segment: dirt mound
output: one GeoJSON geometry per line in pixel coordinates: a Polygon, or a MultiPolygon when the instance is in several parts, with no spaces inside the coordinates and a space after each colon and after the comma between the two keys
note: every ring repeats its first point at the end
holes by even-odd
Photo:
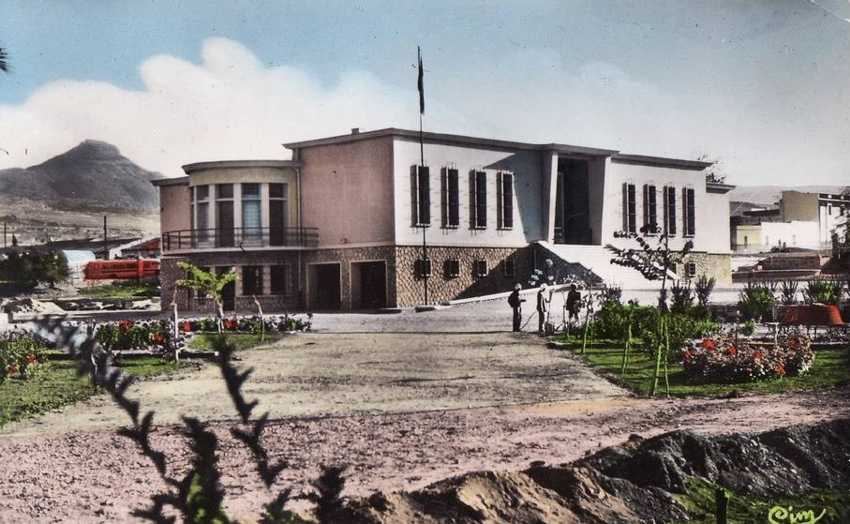
{"type": "Polygon", "coordinates": [[[476,472],[438,482],[418,491],[408,493],[374,494],[370,498],[351,501],[345,521],[364,523],[449,522],[460,523],[489,522],[538,523],[544,522],[587,523],[665,522],[687,519],[687,512],[674,496],[686,493],[687,477],[699,477],[721,485],[735,492],[760,497],[785,495],[817,489],[840,489],[850,486],[850,418],[812,426],[799,426],[758,434],[739,434],[707,437],[688,431],[676,431],[645,440],[635,434],[625,444],[605,449],[589,457],[558,466],[534,466],[522,472],[476,472]]]}

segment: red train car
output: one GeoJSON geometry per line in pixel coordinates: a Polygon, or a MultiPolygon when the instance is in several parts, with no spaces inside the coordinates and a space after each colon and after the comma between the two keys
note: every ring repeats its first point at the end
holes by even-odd
{"type": "Polygon", "coordinates": [[[138,279],[156,277],[160,274],[160,263],[158,260],[140,259],[135,260],[98,260],[92,261],[87,264],[84,272],[86,280],[138,279]]]}

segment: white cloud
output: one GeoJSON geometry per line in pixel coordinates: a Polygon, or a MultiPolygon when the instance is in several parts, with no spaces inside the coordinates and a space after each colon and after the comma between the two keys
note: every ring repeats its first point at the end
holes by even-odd
{"type": "MultiPolygon", "coordinates": [[[[104,82],[60,80],[44,85],[20,106],[0,106],[0,144],[9,154],[0,153],[0,168],[34,165],[89,138],[109,141],[140,166],[171,176],[181,175],[181,164],[208,160],[250,158],[289,158],[282,142],[346,133],[352,126],[366,130],[393,126],[416,128],[418,123],[415,71],[411,71],[409,86],[397,87],[366,71],[345,71],[329,86],[303,70],[288,66],[266,67],[243,45],[220,37],[204,40],[199,65],[168,55],[151,56],[140,65],[143,90],[127,90],[104,82]]],[[[673,93],[649,79],[632,76],[612,64],[596,61],[571,70],[554,51],[527,50],[504,56],[486,68],[456,65],[457,71],[447,71],[435,63],[426,75],[427,108],[426,130],[542,142],[561,142],[618,149],[632,153],[693,157],[703,152],[723,159],[733,183],[795,183],[802,167],[814,175],[807,180],[812,183],[840,183],[844,178],[844,157],[834,153],[847,150],[847,131],[801,146],[806,130],[773,117],[757,97],[706,97],[695,84],[693,91],[673,93]]]]}

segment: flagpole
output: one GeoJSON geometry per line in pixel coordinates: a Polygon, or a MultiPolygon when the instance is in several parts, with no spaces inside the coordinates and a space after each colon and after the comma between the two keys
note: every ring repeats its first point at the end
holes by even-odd
{"type": "MultiPolygon", "coordinates": [[[[421,48],[417,45],[418,63],[418,87],[420,98],[419,125],[420,157],[420,168],[424,170],[424,149],[423,126],[424,100],[424,82],[423,78],[424,74],[421,57],[421,48]]],[[[422,224],[422,262],[423,274],[424,302],[425,306],[429,304],[428,295],[428,283],[429,275],[424,271],[427,258],[426,232],[427,228],[425,224],[422,224]]]]}

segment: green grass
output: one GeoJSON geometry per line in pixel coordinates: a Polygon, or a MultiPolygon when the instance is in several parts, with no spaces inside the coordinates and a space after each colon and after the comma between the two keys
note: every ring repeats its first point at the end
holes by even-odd
{"type": "MultiPolygon", "coordinates": [[[[795,514],[799,511],[813,510],[815,518],[826,510],[822,518],[818,520],[818,524],[834,524],[850,522],[850,490],[837,490],[833,491],[815,491],[798,495],[783,496],[768,500],[731,493],[729,499],[727,516],[730,523],[769,523],[768,515],[772,507],[780,506],[786,509],[790,506],[795,514]]],[[[687,481],[687,494],[675,497],[688,511],[690,519],[686,522],[700,524],[715,524],[715,490],[717,486],[702,478],[692,477],[687,481]]],[[[779,520],[777,515],[773,518],[777,522],[794,522],[788,517],[779,520]]],[[[796,520],[796,522],[812,522],[809,520],[796,520]]]]}
{"type": "MultiPolygon", "coordinates": [[[[47,361],[37,375],[27,380],[8,379],[0,385],[0,427],[10,422],[19,420],[86,399],[96,393],[87,377],[77,377],[75,364],[72,360],[47,361]]],[[[160,358],[151,356],[124,360],[120,367],[128,374],[143,378],[175,372],[178,368],[173,362],[164,361],[160,358]]]]}
{"type": "MultiPolygon", "coordinates": [[[[850,383],[850,347],[817,349],[814,363],[809,372],[802,376],[752,382],[722,383],[696,383],[687,378],[682,367],[676,363],[669,363],[670,395],[675,397],[696,396],[720,396],[733,392],[763,394],[780,393],[788,391],[824,389],[850,383]]],[[[580,354],[581,346],[580,342],[568,342],[570,350],[613,381],[641,395],[647,396],[650,391],[655,362],[648,354],[635,349],[630,352],[630,365],[625,375],[621,375],[622,355],[622,347],[612,342],[603,341],[589,344],[585,353],[580,354]]],[[[660,379],[657,394],[665,394],[663,375],[660,379]]]]}
{"type": "Polygon", "coordinates": [[[126,281],[110,284],[83,288],[79,290],[80,295],[97,299],[118,299],[147,298],[159,296],[160,292],[158,287],[155,283],[149,282],[126,281]]]}
{"type": "MultiPolygon", "coordinates": [[[[233,343],[237,351],[251,349],[258,346],[272,343],[283,337],[280,333],[272,332],[267,332],[264,337],[264,341],[260,342],[260,336],[252,333],[245,333],[227,334],[228,340],[233,343]]],[[[216,333],[199,333],[192,338],[188,345],[188,349],[199,351],[213,351],[213,340],[218,336],[216,333]]]]}

